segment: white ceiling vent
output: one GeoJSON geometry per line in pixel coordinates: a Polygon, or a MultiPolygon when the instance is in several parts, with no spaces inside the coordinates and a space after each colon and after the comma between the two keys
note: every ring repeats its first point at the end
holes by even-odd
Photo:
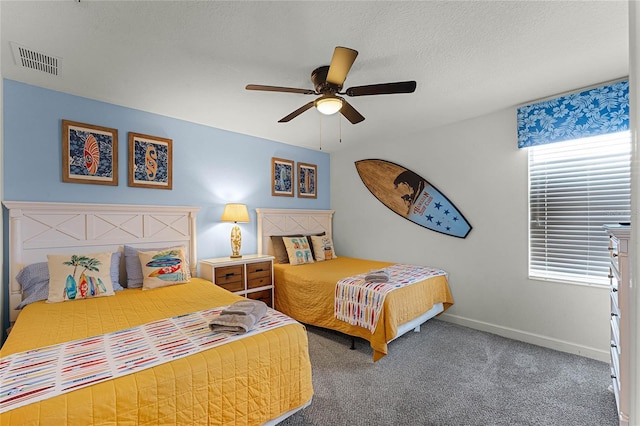
{"type": "Polygon", "coordinates": [[[57,57],[39,52],[21,45],[11,42],[15,62],[18,66],[44,72],[53,75],[58,75],[62,64],[62,58],[57,57]]]}

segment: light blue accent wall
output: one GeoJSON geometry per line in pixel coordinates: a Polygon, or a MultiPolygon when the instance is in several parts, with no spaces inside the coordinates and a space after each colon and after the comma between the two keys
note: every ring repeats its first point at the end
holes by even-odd
{"type": "MultiPolygon", "coordinates": [[[[241,224],[243,240],[241,252],[247,254],[257,252],[255,208],[282,208],[325,209],[330,207],[330,161],[329,154],[223,130],[168,117],[45,89],[5,79],[3,95],[4,107],[4,200],[197,206],[201,208],[197,217],[197,246],[199,258],[226,256],[230,254],[230,240],[231,223],[220,223],[220,218],[225,202],[247,203],[251,218],[251,223],[241,224]],[[62,182],[61,123],[63,119],[118,129],[118,186],[66,183],[62,182]],[[128,145],[128,131],[173,139],[173,190],[166,190],[128,187],[127,183],[128,145]],[[318,165],[318,199],[271,196],[271,160],[276,157],[318,165]]],[[[8,233],[4,237],[4,250],[8,252],[8,233]]]]}

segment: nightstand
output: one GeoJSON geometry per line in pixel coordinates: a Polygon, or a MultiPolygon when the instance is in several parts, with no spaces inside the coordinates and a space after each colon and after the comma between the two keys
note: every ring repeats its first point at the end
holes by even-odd
{"type": "Polygon", "coordinates": [[[267,255],[244,255],[240,258],[232,258],[228,257],[205,259],[199,261],[200,277],[210,281],[227,290],[251,299],[260,300],[273,308],[273,265],[274,257],[267,255]]]}

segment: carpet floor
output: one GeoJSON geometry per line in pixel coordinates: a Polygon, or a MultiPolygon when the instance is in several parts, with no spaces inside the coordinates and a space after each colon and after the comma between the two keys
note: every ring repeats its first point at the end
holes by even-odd
{"type": "Polygon", "coordinates": [[[611,379],[607,363],[513,340],[435,319],[423,325],[419,333],[410,332],[389,344],[389,355],[376,363],[372,363],[372,352],[367,341],[356,339],[357,350],[349,350],[351,337],[333,331],[307,326],[313,375],[314,395],[312,404],[284,421],[282,425],[510,425],[607,426],[618,425],[614,395],[608,390],[611,379]]]}

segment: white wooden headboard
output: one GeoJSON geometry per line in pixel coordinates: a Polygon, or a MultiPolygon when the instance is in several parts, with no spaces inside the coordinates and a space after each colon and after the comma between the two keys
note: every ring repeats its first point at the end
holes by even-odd
{"type": "Polygon", "coordinates": [[[332,218],[335,210],[312,210],[290,209],[273,209],[257,208],[257,228],[258,236],[257,241],[259,254],[269,254],[273,255],[273,247],[270,236],[275,235],[306,234],[316,233],[324,231],[328,235],[332,235],[332,218]]]}
{"type": "MultiPolygon", "coordinates": [[[[47,261],[47,254],[58,254],[74,252],[85,253],[108,251],[123,251],[124,244],[142,248],[175,245],[183,245],[187,247],[189,263],[192,275],[196,276],[197,263],[196,248],[196,215],[199,207],[64,203],[27,202],[4,201],[3,203],[9,211],[9,288],[10,321],[15,321],[19,312],[14,309],[22,300],[21,288],[15,277],[24,266],[33,263],[47,261]]],[[[121,260],[121,272],[125,269],[121,260]]]]}

